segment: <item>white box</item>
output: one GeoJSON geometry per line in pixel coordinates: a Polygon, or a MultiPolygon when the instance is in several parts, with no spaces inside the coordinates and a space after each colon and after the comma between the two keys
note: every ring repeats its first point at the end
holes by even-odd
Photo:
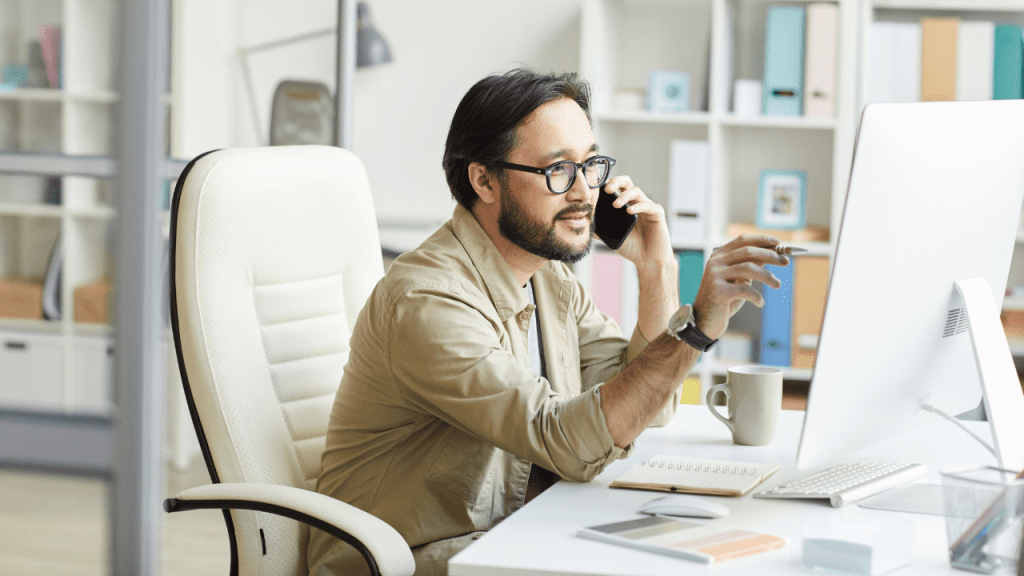
{"type": "Polygon", "coordinates": [[[73,339],[74,367],[73,387],[74,393],[74,412],[79,413],[105,416],[110,414],[113,396],[113,378],[114,344],[112,338],[98,336],[90,337],[80,336],[73,339]]]}
{"type": "Polygon", "coordinates": [[[761,115],[762,107],[762,84],[760,81],[747,79],[739,79],[735,81],[733,99],[733,113],[738,116],[757,116],[761,115]]]}
{"type": "Polygon", "coordinates": [[[63,406],[63,386],[64,376],[63,341],[61,336],[7,331],[0,333],[0,407],[5,408],[38,411],[61,411],[63,406]]]}
{"type": "Polygon", "coordinates": [[[878,520],[870,524],[849,522],[811,526],[803,541],[803,567],[814,570],[864,576],[874,576],[887,573],[912,564],[914,523],[905,519],[888,520],[878,520]]]}

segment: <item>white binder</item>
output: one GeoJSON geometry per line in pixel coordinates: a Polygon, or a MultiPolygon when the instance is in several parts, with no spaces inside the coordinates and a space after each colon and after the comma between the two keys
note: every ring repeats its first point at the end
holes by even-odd
{"type": "Polygon", "coordinates": [[[707,141],[674,140],[671,144],[670,159],[669,209],[668,220],[673,247],[701,247],[708,235],[708,217],[709,175],[710,167],[707,141]]]}
{"type": "Polygon", "coordinates": [[[870,24],[868,46],[867,74],[865,103],[882,102],[916,102],[921,100],[921,93],[922,29],[920,23],[904,22],[874,21],[870,24]]]}
{"type": "Polygon", "coordinates": [[[959,26],[957,52],[956,100],[962,101],[993,100],[993,75],[995,22],[962,20],[959,26]]]}
{"type": "Polygon", "coordinates": [[[806,31],[804,117],[829,118],[834,117],[835,99],[835,79],[836,67],[838,6],[833,3],[812,3],[807,6],[807,27],[806,31]]]}

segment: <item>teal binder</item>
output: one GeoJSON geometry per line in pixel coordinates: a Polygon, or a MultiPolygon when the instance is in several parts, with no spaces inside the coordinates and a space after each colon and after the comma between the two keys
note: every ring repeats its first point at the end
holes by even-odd
{"type": "Polygon", "coordinates": [[[995,27],[993,78],[993,99],[1019,99],[1024,98],[1024,46],[1021,27],[1011,24],[1000,24],[995,27]]]}
{"type": "Polygon", "coordinates": [[[765,45],[764,89],[762,96],[762,107],[764,115],[801,116],[803,109],[805,28],[806,13],[805,8],[793,6],[772,6],[768,10],[765,45]]]}
{"type": "Polygon", "coordinates": [[[760,364],[774,366],[790,366],[791,360],[793,272],[794,268],[791,264],[787,266],[769,266],[765,267],[781,281],[781,287],[777,289],[763,287],[764,306],[762,310],[762,322],[760,342],[760,364]]]}
{"type": "Polygon", "coordinates": [[[679,252],[677,256],[679,267],[679,291],[681,304],[691,304],[695,299],[698,292],[704,269],[704,255],[702,251],[683,250],[679,252]]]}

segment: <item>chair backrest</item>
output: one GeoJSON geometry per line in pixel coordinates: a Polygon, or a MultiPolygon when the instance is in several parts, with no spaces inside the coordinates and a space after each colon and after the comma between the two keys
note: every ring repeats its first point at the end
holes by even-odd
{"type": "MultiPolygon", "coordinates": [[[[348,356],[351,327],[375,284],[384,272],[375,215],[365,169],[356,156],[342,149],[328,146],[284,146],[220,150],[197,157],[178,180],[172,210],[172,323],[183,383],[203,453],[213,481],[268,483],[312,489],[318,472],[331,408],[348,356]]],[[[307,528],[298,522],[264,513],[234,510],[227,519],[237,551],[238,570],[244,574],[306,574],[305,551],[307,528]]]]}

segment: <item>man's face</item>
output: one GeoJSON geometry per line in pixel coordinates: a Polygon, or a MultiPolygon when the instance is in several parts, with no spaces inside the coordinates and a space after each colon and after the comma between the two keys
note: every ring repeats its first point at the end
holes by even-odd
{"type": "MultiPolygon", "coordinates": [[[[501,187],[501,209],[498,222],[501,234],[527,252],[551,260],[575,262],[584,257],[590,250],[593,222],[593,209],[598,190],[588,188],[582,173],[578,173],[572,187],[563,194],[553,194],[547,187],[545,175],[506,170],[506,180],[501,187]]],[[[544,168],[557,161],[570,160],[579,163],[595,155],[597,149],[591,127],[582,109],[571,99],[563,98],[543,104],[528,116],[517,132],[518,144],[509,155],[508,162],[544,168]]]]}

